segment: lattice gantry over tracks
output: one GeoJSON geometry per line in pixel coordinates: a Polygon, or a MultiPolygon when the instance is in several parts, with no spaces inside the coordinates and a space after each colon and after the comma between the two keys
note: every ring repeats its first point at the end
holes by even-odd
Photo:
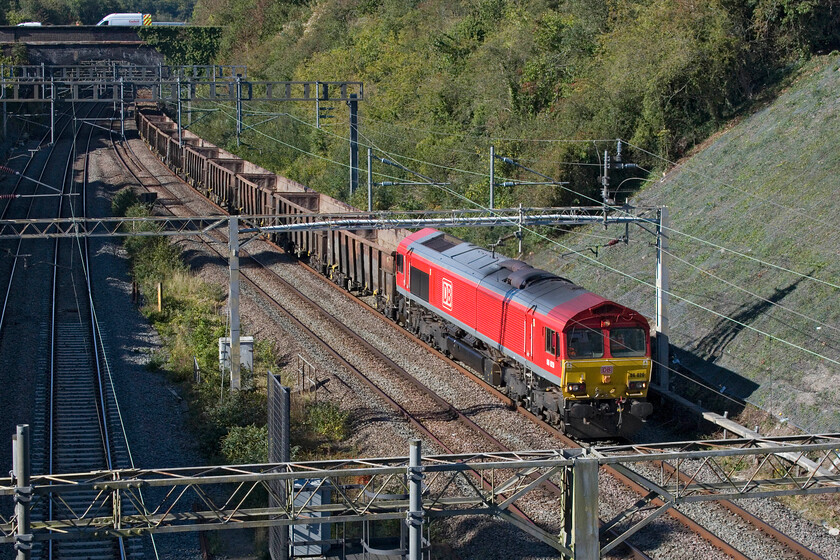
{"type": "Polygon", "coordinates": [[[328,515],[330,523],[393,519],[421,520],[460,515],[490,515],[510,521],[571,558],[597,558],[672,507],[691,502],[840,492],[840,434],[682,442],[651,445],[429,456],[413,461],[403,457],[231,466],[194,467],[160,470],[135,469],[31,476],[22,486],[17,476],[0,487],[0,495],[14,496],[19,509],[0,516],[0,543],[20,542],[20,511],[53,506],[53,521],[27,521],[27,542],[117,536],[319,523],[328,515]],[[647,504],[659,499],[659,507],[633,506],[599,529],[597,523],[599,466],[610,465],[648,490],[647,504]],[[567,497],[557,506],[561,529],[543,529],[512,514],[507,508],[527,496],[548,478],[565,489],[567,497]],[[331,501],[318,505],[296,498],[301,489],[330,488],[331,501]],[[256,507],[246,499],[259,489],[275,498],[278,508],[256,507]],[[89,490],[94,497],[86,507],[69,508],[68,496],[89,490]],[[807,456],[818,468],[806,473],[782,456],[807,456]],[[420,511],[411,511],[409,491],[413,485],[422,495],[420,511]],[[619,536],[607,542],[606,529],[618,530],[619,536]],[[191,505],[197,501],[204,508],[194,512],[191,505]]]}

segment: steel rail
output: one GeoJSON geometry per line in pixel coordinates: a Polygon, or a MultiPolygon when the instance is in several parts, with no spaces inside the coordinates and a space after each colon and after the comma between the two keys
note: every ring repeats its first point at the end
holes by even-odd
{"type": "MultiPolygon", "coordinates": [[[[440,406],[441,410],[449,414],[454,414],[457,420],[477,433],[488,442],[497,447],[500,451],[509,452],[513,450],[493,436],[450,403],[441,397],[432,389],[425,385],[403,368],[395,363],[325,309],[300,292],[295,287],[288,284],[289,288],[295,291],[298,296],[303,298],[339,327],[346,334],[350,336],[379,359],[383,361],[418,391],[431,398],[440,406]]],[[[403,408],[380,388],[362,374],[368,386],[383,398],[390,402],[403,414],[408,414],[403,408]]],[[[386,324],[402,333],[407,334],[427,350],[432,351],[438,356],[442,356],[438,351],[410,333],[398,327],[393,323],[387,320],[386,324]]],[[[636,559],[642,560],[650,558],[649,556],[630,542],[625,541],[624,545],[636,559]]],[[[543,489],[557,496],[564,496],[563,490],[554,483],[549,480],[540,484],[543,489]]],[[[380,313],[358,298],[354,298],[357,302],[361,303],[379,317],[383,317],[380,313]]],[[[502,393],[495,391],[509,407],[513,401],[502,393]]],[[[344,295],[348,293],[332,282],[324,282],[344,295]]],[[[458,369],[464,369],[460,365],[443,355],[443,358],[458,369]]],[[[255,261],[263,268],[271,272],[265,264],[260,263],[255,257],[251,256],[251,260],[255,261]]],[[[455,453],[448,446],[442,446],[450,453],[455,453]]],[[[251,284],[255,282],[249,278],[251,284]]],[[[309,270],[315,271],[306,265],[309,270]]],[[[281,282],[285,281],[277,277],[281,282]]],[[[316,275],[322,279],[321,275],[316,275]]]]}
{"type": "MultiPolygon", "coordinates": [[[[50,338],[49,397],[48,405],[49,409],[49,420],[48,427],[49,433],[48,456],[48,473],[54,474],[56,455],[56,448],[57,400],[56,396],[57,376],[57,347],[58,343],[57,328],[59,281],[59,266],[61,239],[56,239],[53,245],[53,255],[51,287],[50,338]]],[[[61,195],[59,199],[56,216],[61,217],[63,213],[64,196],[67,192],[69,183],[72,187],[74,155],[77,138],[77,132],[74,128],[72,143],[64,167],[61,184],[61,195]]],[[[51,541],[48,545],[47,558],[52,559],[55,554],[53,543],[51,541]]],[[[53,520],[53,502],[49,501],[48,519],[53,520]]],[[[49,159],[42,168],[42,174],[46,172],[49,163],[49,159]]],[[[63,137],[66,130],[66,125],[60,132],[59,138],[63,137]]],[[[51,150],[50,157],[56,151],[51,150]]],[[[68,127],[72,120],[67,122],[68,127]]]]}
{"type": "MultiPolygon", "coordinates": [[[[108,423],[108,402],[106,398],[106,387],[100,359],[100,351],[104,359],[104,350],[99,347],[100,334],[96,317],[93,296],[93,288],[90,272],[90,239],[86,236],[82,236],[84,257],[83,267],[89,303],[88,307],[95,369],[95,376],[97,387],[99,391],[99,410],[103,436],[106,462],[109,470],[114,468],[114,461],[108,423]]],[[[90,131],[84,153],[82,176],[82,195],[83,217],[88,218],[87,204],[89,179],[90,146],[96,127],[89,126],[90,131]]],[[[117,538],[120,560],[125,560],[128,556],[124,537],[117,538]]]]}
{"type": "MultiPolygon", "coordinates": [[[[75,238],[68,240],[56,239],[54,247],[52,290],[50,372],[49,473],[54,473],[56,463],[64,452],[59,446],[58,418],[59,412],[59,369],[58,344],[59,334],[57,329],[59,297],[62,290],[58,272],[66,267],[71,275],[71,283],[75,288],[75,282],[72,278],[73,270],[80,266],[85,288],[83,299],[75,291],[73,295],[75,303],[88,306],[89,334],[92,338],[90,352],[93,379],[92,387],[95,395],[92,402],[98,427],[99,447],[89,450],[93,453],[88,458],[98,455],[104,463],[104,467],[110,469],[114,467],[108,425],[107,400],[103,391],[99,355],[90,281],[90,257],[86,239],[75,238]],[[71,265],[62,266],[61,260],[69,257],[71,265]],[[78,259],[74,256],[78,249],[78,259]]],[[[87,213],[88,162],[91,144],[95,130],[89,126],[86,140],[81,130],[75,127],[62,182],[62,195],[73,191],[76,184],[78,150],[81,149],[84,156],[82,168],[81,195],[81,210],[84,217],[87,213]]],[[[86,557],[93,553],[85,550],[65,551],[57,550],[50,540],[48,551],[48,558],[60,557],[69,558],[79,554],[86,557]]],[[[116,543],[118,558],[125,560],[127,556],[124,540],[120,538],[116,543]]],[[[73,215],[77,210],[71,206],[65,210],[63,195],[57,208],[59,217],[68,212],[73,215]]],[[[104,111],[104,106],[90,106],[87,114],[95,110],[104,111]]],[[[50,499],[48,516],[53,519],[53,503],[50,499]]],[[[73,415],[77,416],[86,409],[74,407],[73,415]]],[[[83,440],[81,435],[75,441],[83,440]]]]}
{"type": "MultiPolygon", "coordinates": [[[[31,195],[25,195],[32,197],[26,210],[26,215],[30,216],[35,208],[35,204],[38,199],[38,192],[39,186],[44,185],[44,180],[49,163],[57,153],[56,146],[47,143],[47,139],[52,134],[48,128],[39,144],[39,148],[44,145],[50,147],[46,152],[46,159],[40,167],[37,181],[25,175],[35,160],[34,152],[27,162],[23,172],[19,173],[13,192],[17,193],[21,182],[26,178],[35,184],[31,195]]],[[[0,332],[5,324],[5,317],[8,304],[11,299],[11,291],[16,274],[18,260],[21,254],[22,244],[22,239],[15,252],[3,306],[2,318],[0,318],[0,332]]],[[[59,135],[63,134],[71,122],[69,110],[59,115],[59,119],[54,125],[59,128],[59,135]]],[[[50,335],[52,340],[55,306],[53,297],[51,305],[50,328],[50,335]]],[[[51,405],[48,412],[49,424],[52,427],[53,417],[53,410],[51,405]]],[[[58,267],[52,266],[53,284],[55,284],[55,275],[58,267]]],[[[54,359],[54,352],[50,349],[50,369],[54,359]]],[[[11,207],[11,202],[3,209],[4,217],[11,207]]],[[[64,199],[59,197],[59,208],[64,199]]],[[[52,380],[50,376],[50,391],[52,391],[52,380]]],[[[52,469],[51,456],[48,468],[52,469]]],[[[46,202],[41,199],[41,207],[46,202]]],[[[67,166],[65,162],[65,175],[67,170],[67,166]]]]}
{"type": "MultiPolygon", "coordinates": [[[[7,307],[10,300],[11,289],[17,268],[18,260],[20,256],[23,243],[23,239],[20,239],[13,255],[12,265],[9,276],[5,293],[2,309],[0,312],[0,337],[2,337],[4,330],[7,307]]],[[[24,168],[18,175],[11,193],[3,193],[6,194],[18,194],[18,190],[21,184],[24,179],[30,179],[25,175],[33,163],[37,152],[33,151],[24,168]]],[[[9,199],[3,209],[0,219],[5,220],[9,211],[12,206],[12,199],[9,199]]],[[[27,219],[31,213],[36,200],[34,197],[30,199],[26,212],[27,219]]],[[[39,147],[45,143],[50,135],[50,131],[48,129],[39,142],[39,147]]],[[[43,179],[44,169],[42,168],[39,175],[39,180],[43,179]]],[[[66,122],[62,128],[68,126],[70,122],[66,122]]],[[[37,194],[37,183],[33,192],[37,194]]],[[[62,116],[66,116],[66,113],[60,116],[59,123],[62,116]]]]}
{"type": "MultiPolygon", "coordinates": [[[[110,143],[113,152],[123,169],[137,182],[137,186],[146,190],[146,192],[151,192],[149,188],[140,177],[140,174],[145,173],[148,179],[160,186],[160,182],[140,163],[129,144],[123,136],[119,143],[122,148],[121,150],[116,140],[116,133],[110,133],[110,143]]],[[[200,546],[203,551],[207,546],[205,533],[199,533],[200,546]]],[[[157,545],[153,533],[150,537],[155,557],[159,557],[157,545]]],[[[141,503],[144,503],[144,497],[142,489],[138,489],[138,493],[141,503]]],[[[129,454],[129,458],[132,468],[134,468],[133,459],[129,454]]]]}
{"type": "MultiPolygon", "coordinates": [[[[808,560],[825,560],[824,558],[789,536],[747,511],[728,500],[715,501],[754,527],[788,548],[793,552],[808,560]]],[[[446,360],[450,360],[455,367],[485,389],[513,407],[521,414],[571,447],[581,448],[580,443],[565,434],[554,426],[519,404],[470,370],[447,357],[443,356],[446,360]]],[[[735,558],[748,558],[742,553],[710,531],[684,514],[672,508],[668,514],[687,528],[699,535],[723,552],[735,558]]],[[[648,490],[637,484],[610,466],[604,466],[603,468],[641,496],[647,494],[648,490]]],[[[415,342],[431,351],[438,352],[435,348],[408,332],[415,342]]],[[[365,302],[359,299],[359,303],[385,321],[391,323],[365,302]]],[[[685,473],[680,473],[680,478],[685,481],[689,478],[685,473]]],[[[315,270],[305,264],[300,264],[316,274],[315,270]]]]}
{"type": "MultiPolygon", "coordinates": [[[[570,447],[581,448],[580,443],[565,434],[554,426],[519,404],[461,364],[439,353],[435,348],[407,331],[402,331],[410,337],[419,345],[449,361],[454,367],[511,407],[515,409],[534,423],[561,440],[570,447]]],[[[799,542],[747,511],[728,500],[718,500],[717,503],[792,551],[807,560],[826,560],[821,556],[799,542]]],[[[748,558],[730,544],[725,542],[716,535],[684,514],[672,508],[668,514],[687,528],[699,535],[723,552],[735,558],[748,558]]],[[[605,465],[604,470],[620,480],[640,495],[648,494],[648,490],[638,485],[611,467],[605,465]]],[[[388,324],[393,324],[374,308],[359,298],[355,298],[359,304],[388,324]]],[[[300,265],[317,275],[319,273],[301,261],[300,265]]],[[[331,283],[339,292],[346,293],[341,287],[331,283]]],[[[680,473],[681,479],[689,479],[684,473],[680,473]]]]}
{"type": "MultiPolygon", "coordinates": [[[[479,426],[460,411],[424,385],[401,367],[312,300],[251,255],[249,258],[258,265],[302,301],[317,310],[327,320],[377,359],[385,364],[402,379],[411,383],[414,388],[433,399],[440,411],[456,420],[475,432],[492,445],[504,451],[510,451],[507,447],[479,426]]],[[[427,426],[374,382],[370,377],[348,361],[283,306],[279,301],[264,290],[255,279],[251,278],[244,270],[240,270],[240,274],[260,295],[319,346],[325,352],[363,383],[422,434],[448,452],[453,453],[453,449],[436,435],[432,429],[427,426]]],[[[508,508],[530,524],[536,525],[533,520],[518,507],[513,505],[508,508]]],[[[228,258],[205,240],[208,250],[215,253],[224,259],[228,258]]],[[[641,560],[649,558],[640,551],[635,557],[641,560]]],[[[211,202],[220,212],[227,213],[224,209],[211,202]]],[[[487,488],[487,483],[481,477],[476,478],[487,488]]],[[[169,191],[158,182],[158,189],[169,191]]],[[[337,377],[340,382],[350,389],[346,382],[337,377]]],[[[554,484],[554,493],[561,492],[554,484]]],[[[243,250],[243,257],[248,256],[247,252],[243,250]]],[[[191,185],[190,189],[200,195],[191,185]]],[[[137,176],[136,179],[146,188],[137,176]]]]}

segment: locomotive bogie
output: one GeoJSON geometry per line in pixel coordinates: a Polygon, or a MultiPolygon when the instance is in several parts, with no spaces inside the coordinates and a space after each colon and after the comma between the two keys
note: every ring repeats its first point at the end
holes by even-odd
{"type": "MultiPolygon", "coordinates": [[[[441,351],[463,363],[514,400],[573,435],[590,438],[612,437],[632,433],[653,410],[646,400],[651,368],[648,322],[637,313],[518,260],[508,259],[430,229],[413,233],[403,230],[337,230],[274,232],[267,234],[270,240],[306,262],[325,277],[358,296],[371,296],[378,311],[441,351]]],[[[137,125],[142,137],[162,162],[189,182],[196,190],[231,213],[258,216],[261,226],[314,221],[316,213],[356,212],[356,208],[243,160],[185,130],[179,143],[176,124],[163,115],[136,110],[137,125]]]]}

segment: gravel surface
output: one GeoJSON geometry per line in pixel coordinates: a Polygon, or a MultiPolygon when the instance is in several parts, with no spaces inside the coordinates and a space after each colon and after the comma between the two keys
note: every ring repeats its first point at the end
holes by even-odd
{"type": "MultiPolygon", "coordinates": [[[[134,466],[144,468],[158,468],[200,465],[205,462],[186,427],[186,410],[175,386],[168,382],[163,373],[150,371],[148,365],[152,357],[160,348],[160,340],[131,301],[131,284],[127,257],[119,239],[109,240],[94,240],[91,246],[93,284],[97,287],[96,306],[105,349],[109,358],[110,371],[121,411],[134,466]]],[[[110,199],[127,181],[109,146],[97,148],[91,159],[91,181],[102,188],[95,198],[97,215],[110,215],[110,199]]],[[[159,558],[200,558],[197,532],[177,535],[164,535],[154,538],[159,558]]],[[[156,557],[147,549],[147,558],[156,557]]]]}

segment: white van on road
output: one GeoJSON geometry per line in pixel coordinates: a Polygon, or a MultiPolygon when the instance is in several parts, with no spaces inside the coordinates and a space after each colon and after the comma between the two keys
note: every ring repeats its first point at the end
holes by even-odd
{"type": "Polygon", "coordinates": [[[104,26],[108,25],[113,26],[138,26],[151,25],[151,14],[133,13],[113,13],[108,15],[98,22],[96,26],[104,26]]]}

